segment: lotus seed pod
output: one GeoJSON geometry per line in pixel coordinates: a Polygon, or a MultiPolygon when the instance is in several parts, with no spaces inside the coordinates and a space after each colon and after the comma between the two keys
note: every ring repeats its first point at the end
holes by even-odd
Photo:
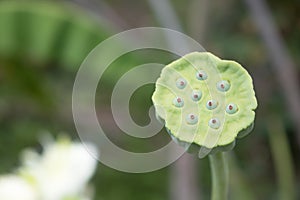
{"type": "Polygon", "coordinates": [[[233,114],[237,112],[238,110],[237,106],[235,104],[231,103],[229,104],[228,104],[226,108],[226,112],[229,114],[233,114]]]}
{"type": "Polygon", "coordinates": [[[197,101],[196,102],[200,100],[202,96],[202,92],[198,90],[193,90],[191,97],[193,101],[197,101]]]}
{"type": "Polygon", "coordinates": [[[193,52],[169,64],[163,69],[159,78],[156,83],[156,87],[152,99],[156,112],[156,116],[163,121],[168,132],[176,142],[185,146],[189,143],[192,148],[196,146],[215,151],[225,151],[233,148],[235,144],[235,140],[246,135],[252,130],[257,104],[251,76],[248,73],[241,65],[234,61],[222,60],[210,53],[206,52],[193,52]],[[177,102],[179,96],[182,101],[184,98],[184,103],[177,102]]]}
{"type": "Polygon", "coordinates": [[[177,107],[183,107],[184,103],[184,100],[182,98],[178,97],[176,97],[175,99],[174,97],[173,104],[177,107]]]}
{"type": "Polygon", "coordinates": [[[225,92],[229,90],[230,88],[230,83],[226,80],[221,80],[223,81],[220,81],[217,83],[217,87],[219,91],[225,92]]]}
{"type": "Polygon", "coordinates": [[[196,78],[199,80],[206,80],[207,79],[207,75],[205,71],[203,70],[199,70],[196,74],[196,78]]]}
{"type": "Polygon", "coordinates": [[[214,129],[218,129],[220,127],[220,123],[219,119],[215,118],[213,118],[209,120],[209,123],[208,123],[210,127],[214,129]]]}
{"type": "Polygon", "coordinates": [[[186,118],[186,122],[189,124],[196,124],[198,122],[198,118],[197,115],[196,115],[192,113],[193,114],[188,114],[186,118]]]}
{"type": "Polygon", "coordinates": [[[211,100],[207,101],[206,108],[207,106],[207,109],[211,110],[216,108],[218,106],[218,102],[215,100],[211,100]]]}
{"type": "Polygon", "coordinates": [[[176,86],[180,89],[184,89],[186,85],[186,80],[182,78],[178,78],[180,79],[177,79],[176,84],[176,86]]]}

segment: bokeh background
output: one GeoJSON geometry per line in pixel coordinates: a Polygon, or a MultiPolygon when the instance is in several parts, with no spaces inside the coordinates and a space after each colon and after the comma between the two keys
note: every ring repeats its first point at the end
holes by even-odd
{"type": "MultiPolygon", "coordinates": [[[[20,163],[20,152],[28,147],[41,151],[40,138],[46,131],[54,136],[65,133],[75,141],[79,140],[72,118],[71,97],[74,79],[82,61],[95,46],[108,37],[128,29],[149,26],[165,27],[180,31],[194,38],[207,50],[224,59],[236,60],[244,66],[252,76],[259,104],[254,130],[250,135],[238,142],[233,152],[229,153],[230,163],[230,199],[300,199],[300,173],[300,84],[299,80],[300,72],[300,0],[245,0],[241,1],[235,0],[214,1],[204,0],[150,0],[146,1],[130,0],[46,0],[42,1],[10,0],[0,0],[0,174],[11,173],[20,163]]],[[[196,155],[187,154],[170,166],[154,172],[143,174],[130,174],[117,171],[99,163],[95,174],[91,182],[94,186],[96,200],[136,200],[140,199],[151,200],[186,200],[209,199],[211,185],[208,159],[198,159],[196,155]]],[[[147,152],[165,145],[170,139],[164,130],[156,136],[147,140],[135,139],[125,135],[114,122],[110,108],[110,96],[115,83],[125,72],[137,65],[152,62],[167,64],[174,60],[174,56],[167,52],[149,49],[129,53],[119,58],[112,64],[99,84],[96,103],[99,120],[111,139],[121,147],[136,152],[147,152]]],[[[130,107],[132,117],[140,126],[149,123],[148,112],[151,105],[151,95],[154,90],[154,84],[149,84],[138,89],[131,98],[130,107]]]]}

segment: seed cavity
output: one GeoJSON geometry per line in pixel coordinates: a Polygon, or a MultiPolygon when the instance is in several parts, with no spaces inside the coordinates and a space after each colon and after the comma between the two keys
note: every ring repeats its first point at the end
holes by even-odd
{"type": "Polygon", "coordinates": [[[213,119],[210,119],[208,124],[211,128],[215,129],[218,129],[220,127],[220,123],[219,119],[215,118],[211,118],[213,119]]]}
{"type": "Polygon", "coordinates": [[[238,110],[238,108],[236,104],[232,103],[231,103],[229,104],[228,104],[226,108],[226,112],[229,114],[233,114],[237,112],[238,110]]]}
{"type": "Polygon", "coordinates": [[[206,80],[208,76],[207,75],[205,71],[201,70],[196,73],[196,78],[199,80],[206,80]]]}
{"type": "Polygon", "coordinates": [[[186,117],[186,121],[187,123],[192,125],[197,123],[198,121],[198,116],[192,113],[190,115],[189,113],[186,117]]]}
{"type": "Polygon", "coordinates": [[[229,90],[230,88],[230,83],[226,80],[222,80],[221,82],[220,80],[217,84],[217,89],[220,91],[225,92],[229,90]]]}
{"type": "Polygon", "coordinates": [[[184,103],[184,101],[181,97],[177,97],[173,99],[173,105],[177,107],[183,107],[184,103]]]}
{"type": "Polygon", "coordinates": [[[210,100],[208,101],[207,101],[206,105],[207,109],[211,110],[216,108],[218,106],[218,102],[215,100],[210,100]]]}
{"type": "Polygon", "coordinates": [[[199,101],[200,100],[202,96],[202,92],[199,90],[193,90],[192,93],[191,97],[193,101],[199,101]]]}
{"type": "Polygon", "coordinates": [[[187,83],[187,81],[186,80],[182,78],[178,78],[176,82],[176,84],[177,88],[182,89],[184,89],[186,87],[187,83]]]}

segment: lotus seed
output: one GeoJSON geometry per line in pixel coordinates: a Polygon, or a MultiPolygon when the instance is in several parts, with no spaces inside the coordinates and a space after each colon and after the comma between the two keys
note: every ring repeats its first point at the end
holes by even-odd
{"type": "Polygon", "coordinates": [[[180,79],[177,79],[176,84],[177,88],[182,89],[184,89],[186,85],[186,80],[182,78],[178,78],[180,79]]]}
{"type": "Polygon", "coordinates": [[[199,80],[206,80],[207,79],[207,75],[205,71],[201,70],[196,73],[196,78],[199,80]]]}
{"type": "Polygon", "coordinates": [[[214,118],[210,119],[208,124],[209,124],[210,127],[214,129],[218,129],[220,126],[220,122],[217,118],[214,118]]]}
{"type": "Polygon", "coordinates": [[[191,96],[193,101],[199,101],[200,100],[202,96],[202,92],[198,90],[193,90],[192,95],[191,96]]]}
{"type": "Polygon", "coordinates": [[[176,97],[175,99],[174,97],[173,104],[177,107],[183,107],[184,103],[184,100],[180,97],[176,97]]]}
{"type": "Polygon", "coordinates": [[[226,108],[226,112],[229,114],[233,114],[237,112],[238,110],[238,108],[235,104],[231,103],[229,104],[228,104],[226,108]]]}
{"type": "Polygon", "coordinates": [[[207,109],[211,110],[216,108],[218,104],[219,103],[215,100],[209,100],[206,105],[207,109]]]}
{"type": "Polygon", "coordinates": [[[217,83],[217,89],[220,91],[225,92],[229,90],[230,88],[230,83],[228,81],[224,80],[220,81],[217,83]]]}
{"type": "Polygon", "coordinates": [[[192,125],[197,123],[198,122],[198,118],[197,115],[193,114],[188,114],[186,118],[186,121],[187,123],[192,125]]]}

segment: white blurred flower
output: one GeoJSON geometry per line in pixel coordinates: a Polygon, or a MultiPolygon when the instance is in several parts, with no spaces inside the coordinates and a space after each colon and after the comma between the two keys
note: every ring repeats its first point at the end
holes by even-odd
{"type": "Polygon", "coordinates": [[[38,195],[37,189],[26,180],[18,176],[14,175],[6,175],[0,177],[0,199],[3,200],[39,200],[38,195]]]}
{"type": "MultiPolygon", "coordinates": [[[[34,179],[36,183],[36,186],[40,192],[40,196],[42,200],[58,200],[69,199],[69,197],[78,197],[76,199],[88,199],[84,194],[89,180],[92,176],[96,168],[97,162],[88,152],[86,148],[80,143],[72,143],[68,140],[65,139],[56,143],[50,143],[45,147],[44,152],[41,156],[33,151],[28,151],[24,154],[23,161],[25,166],[21,169],[21,173],[34,179]]],[[[95,154],[95,148],[90,145],[88,149],[93,151],[94,156],[95,154]]]]}

